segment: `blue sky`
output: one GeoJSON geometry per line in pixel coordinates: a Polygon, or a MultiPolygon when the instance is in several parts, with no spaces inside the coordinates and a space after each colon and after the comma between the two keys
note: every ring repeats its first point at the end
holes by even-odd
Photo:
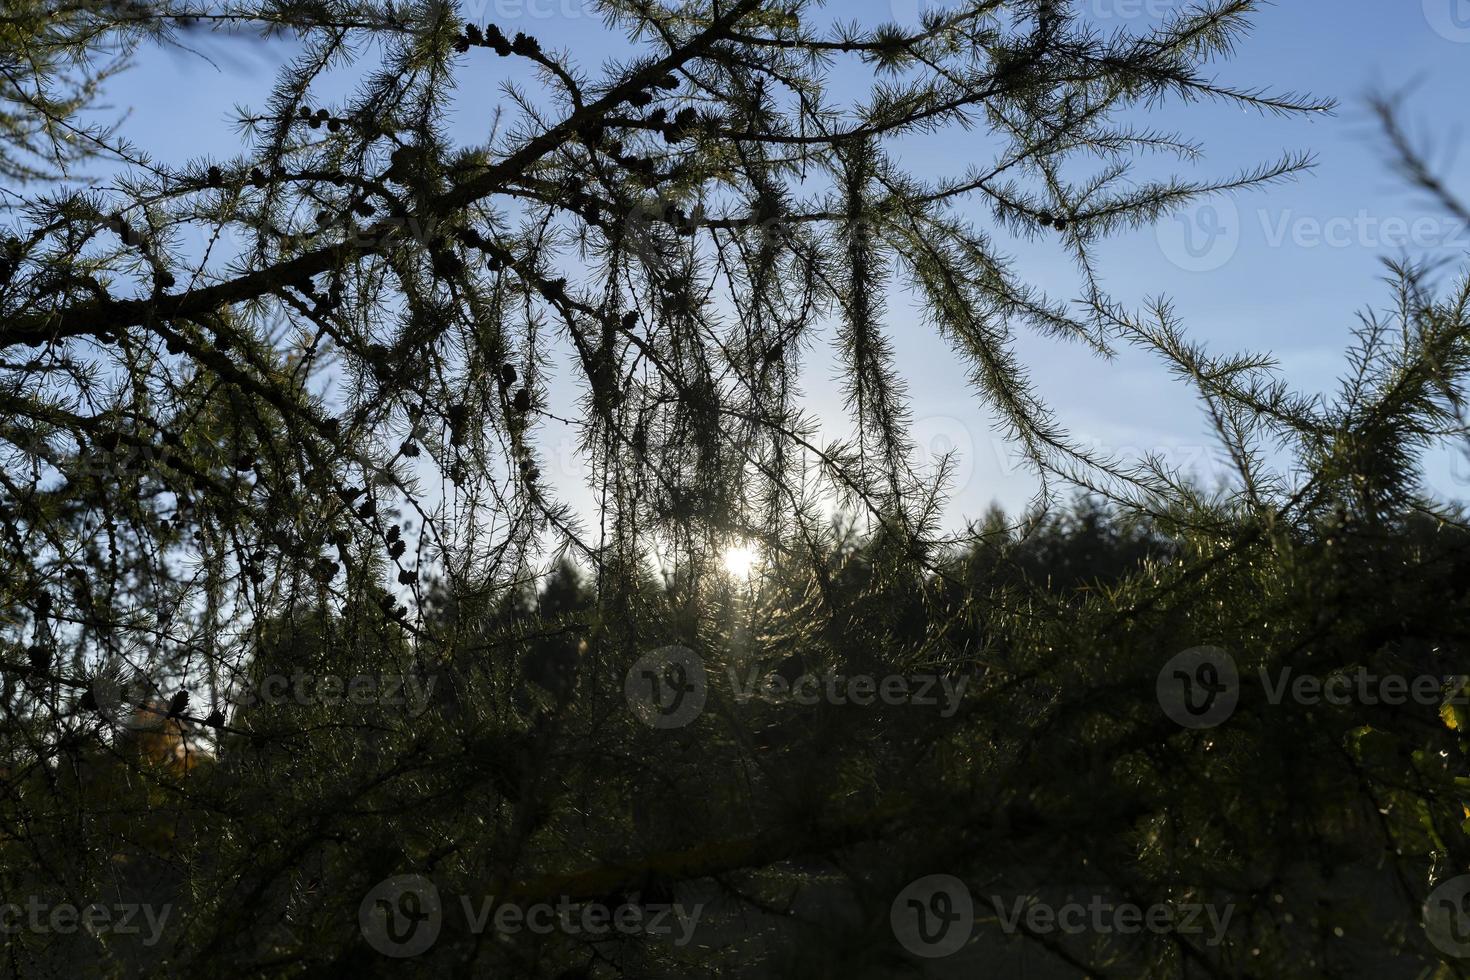
{"type": "MultiPolygon", "coordinates": [[[[1296,182],[1222,200],[1100,246],[1101,268],[1113,297],[1131,307],[1160,294],[1172,298],[1191,335],[1215,350],[1268,350],[1278,357],[1295,387],[1312,391],[1332,389],[1359,309],[1383,300],[1381,256],[1405,254],[1462,258],[1470,249],[1470,232],[1453,224],[1394,177],[1361,100],[1370,90],[1415,84],[1410,118],[1434,143],[1455,187],[1453,153],[1470,112],[1464,96],[1470,57],[1470,0],[1291,0],[1262,10],[1253,35],[1216,73],[1227,84],[1304,92],[1340,100],[1333,117],[1277,119],[1222,105],[1164,106],[1143,122],[1200,140],[1206,156],[1179,173],[1219,177],[1298,149],[1316,153],[1318,168],[1296,182]]],[[[1077,347],[1023,335],[1018,348],[1060,421],[1087,445],[1125,455],[1152,451],[1210,478],[1214,444],[1194,398],[1151,357],[1125,350],[1110,364],[1077,347]]],[[[213,61],[178,51],[150,49],[106,90],[112,107],[132,112],[122,132],[160,161],[175,166],[203,156],[229,156],[241,145],[231,123],[232,106],[261,106],[285,49],[256,43],[212,42],[203,47],[213,61]]],[[[916,436],[924,447],[963,454],[948,523],[979,516],[992,500],[1014,509],[1027,502],[1035,482],[991,431],[991,417],[965,381],[961,363],[898,302],[891,328],[901,372],[909,379],[916,436]]],[[[535,34],[546,46],[571,48],[589,74],[621,48],[580,0],[476,0],[463,8],[472,18],[535,34]]],[[[996,241],[1026,278],[1063,297],[1074,295],[1075,272],[1055,241],[1009,241],[1002,232],[996,241]]],[[[465,58],[455,128],[469,140],[482,133],[498,96],[489,55],[465,58]]],[[[1179,5],[1169,0],[1073,0],[1075,8],[1104,28],[1141,29],[1179,5]]],[[[957,172],[984,154],[961,138],[903,148],[920,173],[957,172]]],[[[829,436],[845,432],[832,363],[817,357],[804,379],[811,411],[832,423],[829,436]]],[[[849,0],[827,8],[833,19],[913,22],[923,0],[849,0]]],[[[1430,485],[1444,496],[1470,497],[1470,464],[1445,456],[1431,465],[1430,485]]],[[[561,436],[548,431],[554,472],[561,436]]]]}

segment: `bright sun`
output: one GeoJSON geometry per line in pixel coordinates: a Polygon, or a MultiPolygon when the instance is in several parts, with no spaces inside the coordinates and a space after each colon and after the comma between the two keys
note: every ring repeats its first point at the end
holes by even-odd
{"type": "Polygon", "coordinates": [[[723,553],[723,562],[726,572],[733,578],[740,581],[748,581],[759,559],[759,554],[755,547],[749,544],[730,545],[723,553]]]}

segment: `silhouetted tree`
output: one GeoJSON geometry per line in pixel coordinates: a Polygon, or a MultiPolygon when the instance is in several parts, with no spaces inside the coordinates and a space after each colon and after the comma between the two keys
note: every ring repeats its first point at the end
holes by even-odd
{"type": "Polygon", "coordinates": [[[951,874],[978,892],[977,939],[939,969],[1017,969],[1021,942],[1055,975],[1328,977],[1426,971],[1441,957],[1417,926],[1428,885],[1468,870],[1460,786],[1466,722],[1451,705],[1272,702],[1257,676],[1455,672],[1463,658],[1469,581],[1461,516],[1418,492],[1418,456],[1463,431],[1469,284],[1438,290],[1423,269],[1397,264],[1393,307],[1364,321],[1340,397],[1293,395],[1266,357],[1212,355],[1187,339],[1167,303],[1132,312],[1103,293],[1094,269],[1103,240],[1202,197],[1295,175],[1301,155],[1226,179],[1132,181],[1128,161],[1159,149],[1193,157],[1194,144],[1135,124],[1160,99],[1212,99],[1279,114],[1323,111],[1326,102],[1225,86],[1204,73],[1242,38],[1257,3],[1223,0],[1185,8],[1144,32],[1099,33],[1059,0],[971,0],[907,26],[824,24],[808,0],[593,4],[633,53],[603,68],[442,2],[271,3],[20,8],[4,25],[6,175],[83,102],[14,109],[17,91],[65,92],[63,52],[97,79],[96,51],[191,25],[300,42],[264,106],[242,109],[238,157],[160,164],[110,140],[83,140],[119,175],[108,187],[43,182],[14,199],[0,282],[0,702],[5,772],[0,794],[0,894],[77,904],[139,894],[181,909],[157,947],[23,929],[5,950],[10,972],[389,975],[406,967],[368,942],[373,922],[409,909],[373,899],[385,878],[422,875],[445,897],[440,934],[406,969],[521,976],[896,975],[926,964],[890,927],[896,897],[917,877],[951,874]],[[1230,488],[1206,494],[1153,460],[1132,466],[1079,449],[1033,392],[1013,345],[1022,328],[1108,352],[1121,342],[1151,348],[1196,389],[1239,473],[1230,488]],[[944,480],[916,460],[887,324],[896,281],[968,368],[978,395],[1052,487],[1088,495],[1070,512],[993,518],[958,538],[941,532],[944,480]],[[1219,946],[1192,935],[1000,933],[985,902],[1070,889],[1141,904],[1195,902],[1238,911],[1219,946]],[[707,912],[696,943],[475,930],[458,897],[507,903],[696,904],[707,912]],[[1241,676],[1238,709],[1211,729],[1182,726],[1160,709],[1172,655],[1207,643],[1229,652],[1241,676]],[[483,144],[455,146],[444,128],[462,63],[498,57],[508,74],[497,123],[483,144]],[[821,445],[799,399],[804,357],[831,326],[853,435],[821,445]],[[754,690],[856,677],[930,680],[958,693],[944,705],[746,696],[754,690]],[[1077,261],[1082,294],[1071,302],[1033,286],[1005,256],[1005,237],[1045,238],[1077,261]],[[579,515],[563,501],[537,437],[552,420],[569,421],[598,509],[579,515]],[[210,751],[209,766],[153,765],[125,721],[143,704],[210,751]],[[937,134],[974,141],[975,167],[938,176],[906,163],[906,140],[937,134]],[[634,694],[673,677],[678,705],[702,676],[705,705],[663,729],[634,694]],[[750,580],[721,568],[732,545],[760,552],[750,580]],[[327,74],[351,69],[357,88],[329,101],[327,74]],[[687,647],[677,672],[647,656],[687,647]]]}

